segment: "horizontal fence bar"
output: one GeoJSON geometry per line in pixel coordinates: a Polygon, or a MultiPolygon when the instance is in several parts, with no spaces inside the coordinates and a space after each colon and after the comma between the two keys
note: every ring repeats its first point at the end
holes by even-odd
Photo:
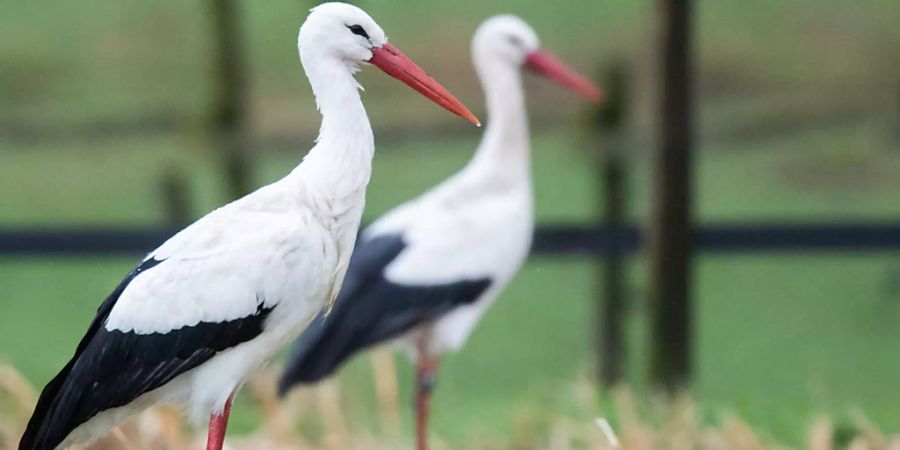
{"type": "MultiPolygon", "coordinates": [[[[900,223],[789,223],[715,224],[699,226],[693,234],[698,251],[711,253],[790,252],[817,252],[826,251],[857,252],[900,251],[900,223]]],[[[533,246],[533,253],[558,255],[571,254],[581,254],[587,256],[605,256],[634,253],[640,249],[640,231],[636,225],[627,225],[620,227],[592,227],[573,225],[543,226],[536,230],[533,246]]]]}
{"type": "MultiPolygon", "coordinates": [[[[900,250],[900,223],[861,223],[790,223],[718,224],[699,226],[694,233],[698,251],[711,253],[796,252],[871,252],[900,250]]],[[[21,255],[70,256],[102,256],[143,254],[153,249],[178,230],[164,227],[128,228],[107,227],[83,229],[0,229],[0,256],[21,255]]],[[[557,224],[545,224],[537,228],[533,243],[533,253],[540,255],[575,255],[600,257],[632,254],[639,250],[641,243],[639,228],[633,224],[619,227],[557,224]]]]}
{"type": "Polygon", "coordinates": [[[143,254],[155,248],[179,230],[175,228],[132,228],[100,227],[87,229],[36,229],[20,230],[12,229],[0,230],[0,255],[68,255],[81,256],[104,255],[126,255],[143,254]]]}

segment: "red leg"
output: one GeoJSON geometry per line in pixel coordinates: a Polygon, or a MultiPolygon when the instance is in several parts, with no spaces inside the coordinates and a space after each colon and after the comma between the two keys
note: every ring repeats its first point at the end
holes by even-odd
{"type": "Polygon", "coordinates": [[[233,394],[231,394],[226,401],[222,414],[215,414],[211,415],[210,419],[207,444],[207,450],[222,450],[232,403],[233,394]]]}
{"type": "Polygon", "coordinates": [[[416,371],[416,388],[415,399],[416,421],[416,446],[417,450],[427,450],[428,446],[428,436],[427,429],[430,411],[430,396],[435,384],[435,374],[438,367],[439,359],[428,354],[424,347],[420,345],[418,355],[418,359],[416,371]]]}

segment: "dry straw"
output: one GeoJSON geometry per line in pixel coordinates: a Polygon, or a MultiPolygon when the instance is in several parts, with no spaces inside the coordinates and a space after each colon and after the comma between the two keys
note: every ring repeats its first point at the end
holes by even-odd
{"type": "MultiPolygon", "coordinates": [[[[788,447],[769,442],[738,418],[729,416],[713,427],[699,421],[696,404],[687,397],[678,398],[674,402],[652,401],[650,411],[639,407],[634,394],[628,389],[616,389],[607,401],[599,401],[593,384],[583,380],[567,386],[573,405],[569,414],[547,414],[521,422],[518,429],[510,438],[497,437],[450,446],[435,436],[434,450],[455,448],[480,449],[555,450],[780,450],[788,447]],[[615,417],[614,425],[606,418],[615,417]]],[[[345,399],[339,383],[333,380],[313,389],[295,391],[283,402],[275,396],[276,370],[272,369],[263,372],[249,382],[245,389],[257,403],[263,417],[259,428],[249,435],[231,435],[225,446],[231,450],[381,450],[411,448],[412,440],[401,435],[396,374],[392,359],[384,353],[376,353],[371,360],[381,429],[379,433],[361,431],[353,427],[345,412],[345,399]],[[321,433],[302,433],[300,424],[318,424],[321,433]]],[[[202,431],[188,432],[178,411],[169,408],[155,408],[123,424],[103,439],[79,450],[177,450],[202,447],[206,436],[202,431]]],[[[0,450],[14,449],[36,399],[36,390],[12,367],[0,365],[0,450]]],[[[856,433],[842,447],[834,443],[835,429],[827,418],[821,418],[813,422],[808,433],[807,450],[900,450],[900,436],[885,436],[867,421],[860,412],[854,416],[856,433]]]]}

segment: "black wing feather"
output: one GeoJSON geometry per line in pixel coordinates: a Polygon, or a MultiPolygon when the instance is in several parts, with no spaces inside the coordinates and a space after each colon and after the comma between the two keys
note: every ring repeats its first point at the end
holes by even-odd
{"type": "Polygon", "coordinates": [[[215,323],[204,322],[163,333],[142,334],[104,329],[104,324],[117,300],[130,282],[138,275],[163,262],[152,258],[136,266],[103,303],[72,358],[44,389],[19,445],[19,450],[53,450],[76,428],[104,410],[126,405],[141,395],[160,387],[179,375],[207,361],[217,353],[252,339],[262,332],[264,321],[273,308],[262,308],[262,301],[255,314],[234,320],[215,323]]]}
{"type": "Polygon", "coordinates": [[[384,269],[407,247],[400,235],[382,235],[359,243],[351,259],[344,285],[332,309],[317,316],[296,342],[289,358],[286,369],[279,382],[279,393],[283,395],[295,384],[314,383],[330,375],[356,352],[399,336],[418,326],[435,320],[459,306],[472,303],[488,288],[491,282],[489,278],[472,279],[437,285],[410,285],[393,283],[385,278],[384,269]]]}

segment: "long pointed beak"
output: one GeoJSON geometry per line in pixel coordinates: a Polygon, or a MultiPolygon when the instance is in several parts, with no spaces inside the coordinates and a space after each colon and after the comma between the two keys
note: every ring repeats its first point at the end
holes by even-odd
{"type": "Polygon", "coordinates": [[[471,122],[477,126],[481,125],[480,121],[466,107],[441,85],[429,76],[423,70],[396,48],[386,42],[382,48],[372,48],[373,55],[368,62],[379,68],[389,75],[403,82],[443,108],[471,122]]]}
{"type": "Polygon", "coordinates": [[[598,102],[602,101],[602,95],[600,89],[587,79],[574,70],[570,68],[547,51],[539,49],[527,54],[525,62],[525,66],[537,73],[544,76],[581,95],[591,101],[598,102]]]}

